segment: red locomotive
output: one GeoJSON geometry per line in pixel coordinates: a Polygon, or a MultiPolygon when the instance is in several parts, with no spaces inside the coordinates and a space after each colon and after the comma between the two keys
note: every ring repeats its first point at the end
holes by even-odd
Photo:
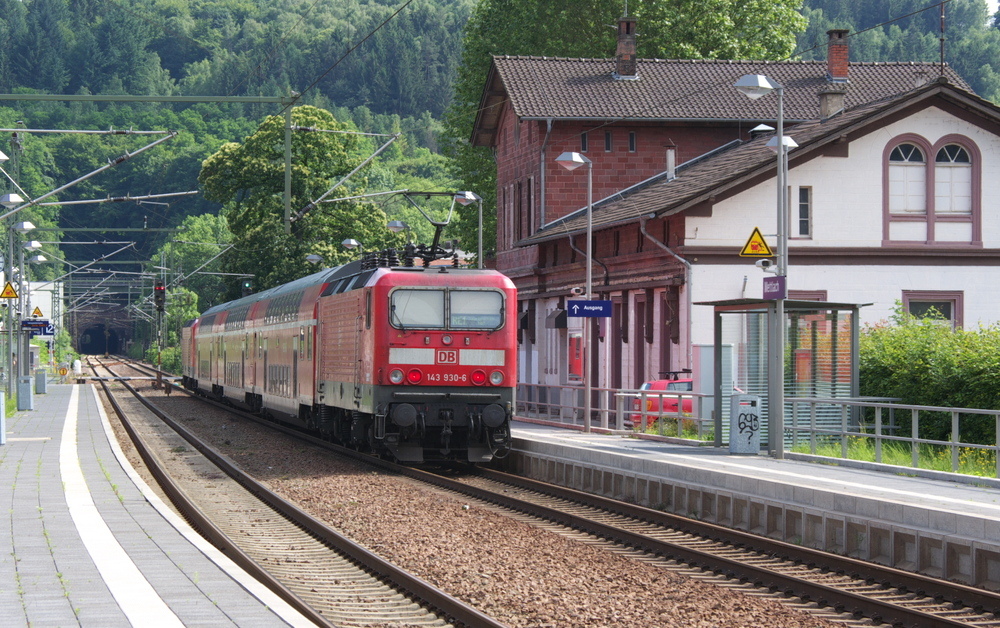
{"type": "Polygon", "coordinates": [[[363,259],[209,309],[182,329],[183,381],[184,387],[316,432],[329,439],[411,463],[454,460],[481,462],[503,454],[510,448],[510,426],[516,381],[516,291],[510,279],[495,271],[430,265],[438,257],[410,244],[401,262],[394,251],[366,255],[363,259]]]}

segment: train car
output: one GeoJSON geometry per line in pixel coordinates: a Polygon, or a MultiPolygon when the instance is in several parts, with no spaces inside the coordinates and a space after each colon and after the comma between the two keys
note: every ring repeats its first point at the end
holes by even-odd
{"type": "Polygon", "coordinates": [[[366,255],[363,260],[324,270],[292,282],[209,309],[182,329],[183,385],[189,389],[316,432],[326,438],[409,463],[455,461],[484,462],[510,450],[510,426],[516,382],[516,292],[511,280],[496,271],[431,265],[428,260],[417,266],[411,253],[400,262],[393,251],[366,255]]]}

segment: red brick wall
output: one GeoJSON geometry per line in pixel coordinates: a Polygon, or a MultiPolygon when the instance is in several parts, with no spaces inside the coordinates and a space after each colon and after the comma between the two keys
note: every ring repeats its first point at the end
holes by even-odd
{"type": "MultiPolygon", "coordinates": [[[[518,122],[511,108],[506,105],[496,136],[497,182],[497,268],[513,276],[528,275],[547,260],[540,260],[537,247],[514,247],[515,242],[534,233],[539,227],[586,206],[586,169],[567,171],[554,161],[564,151],[581,151],[581,133],[588,132],[588,149],[585,154],[593,163],[593,198],[595,202],[666,170],[666,146],[676,146],[676,165],[706,153],[740,136],[740,129],[733,127],[645,123],[616,123],[601,125],[591,122],[555,122],[546,148],[545,165],[541,164],[541,147],[545,141],[546,123],[541,121],[518,122]],[[605,134],[609,130],[612,135],[612,151],[605,151],[605,134]],[[635,152],[629,150],[629,135],[635,132],[635,152]],[[541,196],[545,192],[544,216],[541,196]],[[545,167],[544,190],[542,172],[545,167]]],[[[637,252],[638,227],[621,232],[619,249],[637,252]]],[[[568,255],[560,255],[560,263],[568,263],[568,255]]],[[[596,238],[603,242],[604,234],[596,238]]]]}

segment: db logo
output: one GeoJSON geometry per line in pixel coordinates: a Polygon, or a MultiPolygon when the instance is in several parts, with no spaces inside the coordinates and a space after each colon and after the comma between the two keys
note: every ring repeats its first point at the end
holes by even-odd
{"type": "Polygon", "coordinates": [[[458,350],[436,350],[436,364],[458,364],[458,350]]]}

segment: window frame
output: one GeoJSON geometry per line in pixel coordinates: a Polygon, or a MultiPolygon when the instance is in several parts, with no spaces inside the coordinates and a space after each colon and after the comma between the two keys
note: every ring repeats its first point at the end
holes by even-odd
{"type": "Polygon", "coordinates": [[[902,290],[902,302],[904,310],[908,313],[910,312],[910,307],[912,303],[934,302],[951,302],[952,308],[952,316],[950,320],[953,329],[959,329],[963,328],[964,320],[964,291],[912,290],[902,290]]]}
{"type": "Polygon", "coordinates": [[[401,331],[419,331],[492,332],[503,328],[507,323],[507,295],[503,290],[485,287],[467,288],[461,287],[455,288],[443,286],[430,286],[426,287],[412,286],[400,286],[392,289],[388,295],[386,312],[390,326],[401,331]],[[453,325],[452,293],[485,292],[496,293],[500,297],[499,324],[495,327],[474,327],[453,325]],[[404,323],[398,324],[393,315],[394,296],[400,292],[440,292],[442,296],[442,326],[423,326],[411,325],[404,323]]]}
{"type": "Polygon", "coordinates": [[[789,189],[790,196],[793,190],[797,191],[797,199],[793,202],[788,203],[790,208],[794,208],[792,216],[789,216],[789,226],[794,225],[789,239],[808,240],[813,238],[813,186],[796,186],[789,189]],[[803,220],[802,213],[802,195],[804,191],[807,195],[806,204],[806,216],[803,220]],[[804,219],[806,226],[806,233],[802,233],[802,225],[804,219]]]}
{"type": "Polygon", "coordinates": [[[957,134],[946,134],[933,143],[919,135],[907,133],[895,137],[885,145],[882,157],[883,246],[908,247],[916,244],[953,247],[982,248],[982,155],[976,143],[966,136],[957,134]],[[889,158],[894,149],[905,143],[915,144],[925,154],[925,211],[921,213],[892,213],[889,207],[889,158]],[[957,145],[964,149],[970,158],[971,176],[971,210],[968,214],[936,211],[936,158],[939,151],[949,145],[957,145]],[[936,226],[948,223],[964,223],[970,225],[970,241],[936,240],[936,226]],[[924,240],[904,240],[891,238],[892,224],[918,222],[926,225],[926,234],[924,240]]]}

